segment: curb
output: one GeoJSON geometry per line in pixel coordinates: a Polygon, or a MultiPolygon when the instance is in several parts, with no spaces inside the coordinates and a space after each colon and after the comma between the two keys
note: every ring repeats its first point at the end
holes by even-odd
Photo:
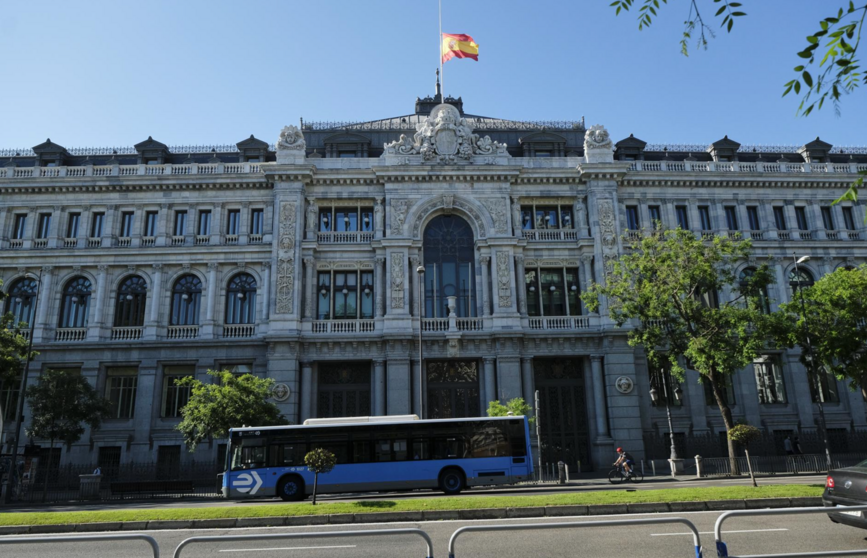
{"type": "Polygon", "coordinates": [[[223,518],[195,520],[165,520],[49,525],[0,526],[0,536],[57,533],[89,533],[101,531],[138,531],[176,529],[219,529],[319,525],[342,525],[356,523],[411,522],[451,520],[483,520],[509,518],[529,518],[621,514],[657,513],[699,511],[725,511],[743,509],[751,509],[822,506],[821,497],[798,497],[794,498],[778,498],[658,503],[642,503],[607,505],[571,505],[513,508],[481,508],[477,509],[414,511],[279,517],[223,518]]]}

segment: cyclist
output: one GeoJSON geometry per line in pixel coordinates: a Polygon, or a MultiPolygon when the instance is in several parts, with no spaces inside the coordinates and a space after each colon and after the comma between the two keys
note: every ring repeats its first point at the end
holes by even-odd
{"type": "Polygon", "coordinates": [[[629,453],[625,451],[620,446],[616,449],[618,456],[618,458],[614,464],[615,467],[621,465],[625,472],[625,476],[630,476],[634,465],[634,459],[629,453]]]}

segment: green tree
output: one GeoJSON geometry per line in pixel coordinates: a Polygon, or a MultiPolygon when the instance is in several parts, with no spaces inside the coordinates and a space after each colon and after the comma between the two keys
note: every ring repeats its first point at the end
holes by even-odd
{"type": "MultiPolygon", "coordinates": [[[[508,416],[510,412],[513,416],[523,416],[530,417],[532,413],[532,408],[526,403],[524,399],[519,397],[509,400],[505,405],[501,404],[499,400],[490,401],[487,411],[488,416],[496,417],[503,416],[508,416]]],[[[534,422],[535,418],[528,418],[531,424],[534,422]]]]}
{"type": "MultiPolygon", "coordinates": [[[[848,380],[851,389],[860,389],[867,380],[867,353],[864,349],[867,344],[867,264],[851,270],[841,268],[824,276],[812,286],[795,289],[793,301],[781,305],[780,311],[776,317],[774,329],[778,344],[789,347],[799,346],[801,350],[799,359],[807,371],[809,379],[816,394],[821,391],[820,376],[828,371],[841,380],[848,380]]],[[[830,459],[822,400],[819,396],[817,403],[819,407],[819,425],[825,446],[826,456],[830,459]]]]}
{"type": "MultiPolygon", "coordinates": [[[[20,382],[20,378],[27,355],[29,345],[28,340],[23,334],[29,326],[25,323],[15,323],[13,314],[10,313],[0,316],[0,392],[7,383],[20,382]]],[[[2,431],[4,417],[7,409],[2,408],[2,401],[0,401],[0,431],[2,431]]],[[[0,288],[0,304],[9,295],[0,288]]],[[[31,360],[36,356],[35,352],[29,356],[31,360]]],[[[0,287],[2,287],[2,281],[0,281],[0,287]]]]}
{"type": "MultiPolygon", "coordinates": [[[[846,0],[837,3],[838,8],[830,7],[828,16],[816,23],[818,28],[813,34],[806,37],[806,44],[803,49],[797,52],[798,64],[794,66],[795,78],[784,84],[783,97],[793,91],[797,95],[802,95],[797,111],[799,115],[807,116],[814,110],[822,109],[826,101],[831,101],[839,115],[842,95],[855,92],[861,82],[867,85],[867,72],[860,70],[861,63],[857,56],[867,11],[867,4],[846,0]]],[[[736,19],[748,15],[742,9],[742,3],[726,0],[690,0],[680,44],[682,54],[688,57],[690,41],[695,40],[700,48],[707,48],[709,38],[714,36],[713,28],[708,24],[700,9],[700,4],[716,8],[713,18],[721,18],[721,26],[728,32],[732,31],[736,19]]],[[[618,16],[638,4],[638,26],[640,30],[650,26],[667,0],[615,0],[611,4],[618,16]]],[[[857,200],[857,190],[863,186],[867,171],[862,171],[846,193],[838,201],[857,200]]]]}
{"type": "Polygon", "coordinates": [[[316,506],[316,500],[318,485],[318,477],[320,473],[327,474],[333,469],[336,464],[336,456],[328,450],[321,448],[315,448],[306,454],[304,461],[309,471],[314,473],[314,483],[312,504],[316,506]]]}
{"type": "MultiPolygon", "coordinates": [[[[685,376],[678,357],[686,357],[700,376],[699,381],[708,382],[728,432],[735,426],[731,410],[724,394],[727,378],[753,362],[765,346],[769,321],[762,308],[765,289],[773,280],[765,265],[748,276],[740,277],[736,272],[737,261],[748,258],[751,252],[750,241],[715,237],[712,242],[701,241],[690,231],[677,230],[659,230],[633,244],[631,251],[612,264],[605,277],[606,285],[593,283],[582,297],[588,308],[595,313],[600,305],[600,295],[608,298],[610,318],[620,327],[633,320],[627,337],[630,345],[643,347],[650,366],[658,370],[669,366],[672,375],[682,381],[685,376]],[[732,292],[728,300],[718,302],[718,296],[728,291],[732,292]]],[[[729,441],[728,448],[733,472],[736,468],[734,443],[729,441]]]]}
{"type": "Polygon", "coordinates": [[[182,420],[176,427],[183,435],[185,443],[191,453],[195,450],[198,444],[209,437],[216,438],[226,438],[230,428],[244,426],[268,426],[288,424],[276,405],[267,400],[271,395],[274,383],[273,379],[264,379],[248,374],[237,376],[226,370],[220,371],[209,370],[208,374],[216,380],[212,383],[204,383],[192,377],[187,377],[178,381],[178,386],[190,386],[191,392],[187,405],[181,410],[182,420]]]}
{"type": "Polygon", "coordinates": [[[728,432],[728,439],[738,444],[744,448],[749,472],[753,486],[757,488],[757,483],[750,462],[748,446],[750,442],[761,438],[761,431],[757,428],[753,426],[745,424],[738,424],[728,432]]]}
{"type": "MultiPolygon", "coordinates": [[[[50,456],[57,440],[68,446],[78,441],[84,433],[86,423],[94,432],[100,428],[103,420],[110,415],[110,402],[99,394],[77,370],[49,370],[42,373],[35,384],[27,388],[26,395],[31,414],[31,422],[26,432],[29,437],[49,440],[50,456]]],[[[42,497],[44,502],[49,475],[46,471],[42,497]]]]}

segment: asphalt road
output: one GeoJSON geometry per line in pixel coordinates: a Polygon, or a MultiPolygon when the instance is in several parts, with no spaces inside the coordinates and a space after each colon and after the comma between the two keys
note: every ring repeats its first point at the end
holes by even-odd
{"type": "MultiPolygon", "coordinates": [[[[747,486],[751,484],[749,477],[691,480],[675,480],[665,477],[649,477],[644,482],[613,485],[605,479],[593,479],[577,481],[565,486],[549,484],[513,486],[500,488],[477,488],[462,492],[462,496],[549,495],[570,492],[612,490],[647,490],[673,488],[692,488],[714,486],[747,486]]],[[[227,500],[220,498],[197,499],[191,498],[181,498],[174,500],[164,500],[160,499],[135,501],[38,505],[0,507],[0,513],[52,511],[113,510],[234,506],[239,505],[266,505],[282,502],[277,498],[242,500],[227,500]]],[[[412,491],[404,492],[334,495],[319,495],[316,500],[344,502],[449,497],[438,491],[412,491]]],[[[760,485],[775,484],[813,484],[824,485],[826,475],[768,476],[757,479],[760,485]]],[[[309,501],[294,505],[309,505],[309,501]]]]}
{"type": "MultiPolygon", "coordinates": [[[[628,556],[659,558],[694,557],[693,540],[687,528],[678,524],[546,530],[504,531],[493,533],[470,533],[461,537],[456,544],[456,557],[491,558],[573,558],[577,556],[597,558],[621,558],[628,556]]],[[[825,515],[807,516],[787,516],[750,517],[730,520],[725,523],[723,540],[727,543],[731,554],[756,554],[867,549],[867,531],[832,523],[825,515]]],[[[183,558],[223,557],[228,558],[289,558],[293,557],[378,558],[424,556],[424,545],[420,538],[408,536],[385,536],[324,539],[307,539],[233,542],[213,542],[189,546],[181,553],[183,558]]],[[[169,556],[180,541],[194,536],[237,535],[341,531],[365,529],[421,528],[433,538],[435,558],[446,557],[448,540],[455,530],[466,525],[505,525],[622,520],[627,517],[620,515],[531,520],[525,519],[486,521],[451,521],[315,527],[219,530],[176,530],[147,532],[159,541],[163,557],[169,556]]],[[[151,556],[145,542],[118,543],[104,542],[29,546],[0,546],[0,555],[25,558],[145,558],[151,556]]],[[[684,517],[693,522],[700,531],[706,558],[716,555],[714,549],[713,525],[720,512],[698,512],[694,513],[629,515],[629,519],[641,518],[684,517]]]]}

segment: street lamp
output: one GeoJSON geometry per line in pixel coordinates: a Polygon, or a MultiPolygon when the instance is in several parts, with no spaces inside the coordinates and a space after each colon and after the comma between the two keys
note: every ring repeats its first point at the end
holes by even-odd
{"type": "MultiPolygon", "coordinates": [[[[12,502],[12,480],[14,476],[17,480],[17,473],[18,469],[16,460],[18,452],[20,434],[23,420],[23,416],[25,393],[30,364],[33,352],[32,350],[33,344],[36,315],[38,305],[39,293],[41,286],[42,270],[40,269],[39,274],[35,276],[36,282],[36,286],[30,320],[30,332],[25,363],[20,385],[19,390],[15,427],[13,433],[14,437],[12,443],[11,452],[11,469],[7,475],[5,499],[5,503],[8,504],[12,502]]],[[[25,274],[26,278],[34,279],[34,274],[25,274]]]]}
{"type": "Polygon", "coordinates": [[[804,333],[805,349],[807,353],[807,359],[809,363],[808,373],[813,384],[816,395],[816,402],[819,413],[819,425],[826,455],[826,460],[829,470],[832,466],[825,419],[823,401],[823,395],[821,391],[821,386],[815,364],[810,340],[808,324],[808,318],[801,283],[800,264],[804,263],[810,260],[810,256],[806,255],[796,259],[796,255],[793,251],[793,258],[795,266],[796,278],[796,282],[794,286],[799,295],[799,300],[804,323],[804,333]]]}
{"type": "Polygon", "coordinates": [[[422,337],[423,333],[424,294],[423,291],[425,267],[420,264],[416,269],[418,280],[417,298],[418,302],[419,326],[419,376],[418,380],[419,402],[418,408],[419,418],[423,419],[423,380],[424,372],[423,349],[423,341],[422,337]]]}
{"type": "MultiPolygon", "coordinates": [[[[675,444],[671,412],[667,390],[667,383],[665,378],[662,373],[658,376],[662,383],[669,430],[670,442],[670,459],[673,460],[679,459],[675,444]]],[[[650,396],[653,403],[657,403],[659,399],[659,391],[653,386],[650,391],[650,396]]],[[[674,389],[673,395],[677,401],[681,401],[683,393],[679,386],[674,389]]]]}

